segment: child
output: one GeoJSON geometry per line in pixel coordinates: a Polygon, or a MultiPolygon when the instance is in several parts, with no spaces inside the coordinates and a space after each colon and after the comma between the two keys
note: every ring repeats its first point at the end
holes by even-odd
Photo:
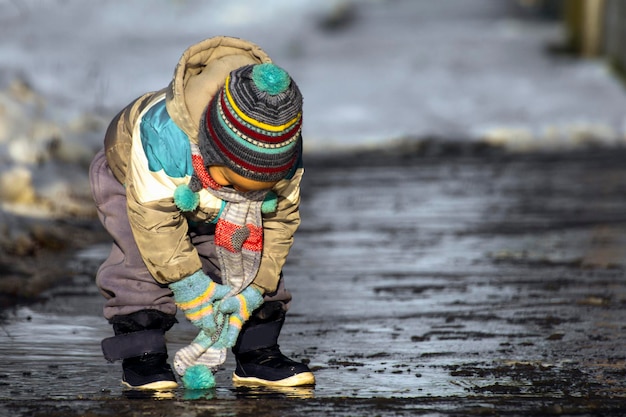
{"type": "Polygon", "coordinates": [[[208,340],[219,338],[223,348],[231,347],[237,361],[232,380],[241,383],[283,386],[314,385],[314,376],[306,365],[290,360],[280,352],[277,341],[291,298],[284,285],[281,272],[299,224],[299,188],[302,175],[302,98],[296,83],[256,45],[237,38],[213,37],[187,48],[179,61],[169,87],[141,96],[115,116],[106,133],[103,149],[95,157],[90,168],[91,185],[100,220],[114,240],[110,255],[97,272],[97,284],[106,301],[103,315],[112,324],[114,336],[102,341],[103,354],[109,361],[122,360],[123,384],[134,389],[173,389],[178,385],[169,363],[164,334],[176,321],[177,305],[208,340]]]}

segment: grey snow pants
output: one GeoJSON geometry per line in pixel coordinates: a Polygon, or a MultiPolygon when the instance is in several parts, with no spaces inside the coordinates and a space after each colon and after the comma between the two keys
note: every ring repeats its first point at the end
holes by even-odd
{"type": "MultiPolygon", "coordinates": [[[[113,239],[110,255],[98,269],[95,282],[106,300],[103,311],[104,317],[108,320],[115,316],[131,314],[143,310],[156,310],[169,315],[176,315],[176,309],[172,293],[167,285],[158,283],[147,270],[134,240],[127,214],[126,192],[124,186],[117,181],[109,167],[103,149],[95,155],[90,167],[90,180],[92,193],[100,221],[113,239]]],[[[202,261],[203,271],[215,281],[221,283],[219,266],[214,243],[214,228],[210,224],[199,227],[190,227],[189,235],[202,261]]],[[[285,287],[281,276],[278,288],[274,293],[264,295],[265,301],[281,301],[287,310],[291,299],[291,294],[285,287]]]]}

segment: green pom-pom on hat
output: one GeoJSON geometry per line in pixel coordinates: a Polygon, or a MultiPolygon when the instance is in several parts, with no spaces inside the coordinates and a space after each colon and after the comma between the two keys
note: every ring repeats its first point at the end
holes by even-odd
{"type": "Polygon", "coordinates": [[[252,72],[252,78],[256,86],[262,91],[266,92],[271,95],[276,95],[286,91],[291,82],[291,79],[287,72],[281,68],[271,63],[263,63],[265,64],[254,65],[252,72]]]}
{"type": "Polygon", "coordinates": [[[186,184],[181,184],[175,189],[174,194],[174,201],[177,207],[182,211],[192,211],[196,209],[199,204],[200,198],[198,194],[190,189],[186,184]]]}

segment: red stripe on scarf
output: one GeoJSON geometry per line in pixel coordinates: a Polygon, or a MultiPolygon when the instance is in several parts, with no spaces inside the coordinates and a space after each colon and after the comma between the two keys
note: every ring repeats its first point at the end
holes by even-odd
{"type": "Polygon", "coordinates": [[[263,227],[255,226],[251,224],[246,224],[246,227],[250,230],[250,234],[244,243],[243,248],[250,251],[255,251],[259,252],[262,251],[263,245],[263,227]]]}
{"type": "Polygon", "coordinates": [[[232,237],[235,232],[241,228],[241,226],[235,224],[221,219],[219,219],[216,225],[215,235],[214,240],[216,245],[224,248],[231,252],[236,253],[240,252],[232,246],[232,237]]]}
{"type": "Polygon", "coordinates": [[[200,155],[192,154],[192,164],[195,171],[196,175],[200,180],[202,184],[203,188],[211,188],[217,190],[221,188],[222,186],[214,181],[204,165],[203,159],[200,155]]]}
{"type": "MultiPolygon", "coordinates": [[[[240,249],[233,247],[233,235],[239,230],[244,227],[225,220],[220,219],[217,223],[216,227],[214,240],[216,245],[224,248],[233,253],[239,253],[240,249]]],[[[243,243],[242,248],[251,251],[261,252],[263,245],[263,227],[255,226],[251,224],[246,224],[245,227],[250,231],[249,235],[243,243]]]]}

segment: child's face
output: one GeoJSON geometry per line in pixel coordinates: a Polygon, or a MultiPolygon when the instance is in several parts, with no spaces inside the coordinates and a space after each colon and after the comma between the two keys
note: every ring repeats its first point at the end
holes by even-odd
{"type": "Polygon", "coordinates": [[[208,170],[214,181],[223,186],[231,186],[236,190],[243,193],[252,191],[269,190],[278,182],[264,182],[252,180],[241,176],[224,166],[210,166],[208,170]]]}

